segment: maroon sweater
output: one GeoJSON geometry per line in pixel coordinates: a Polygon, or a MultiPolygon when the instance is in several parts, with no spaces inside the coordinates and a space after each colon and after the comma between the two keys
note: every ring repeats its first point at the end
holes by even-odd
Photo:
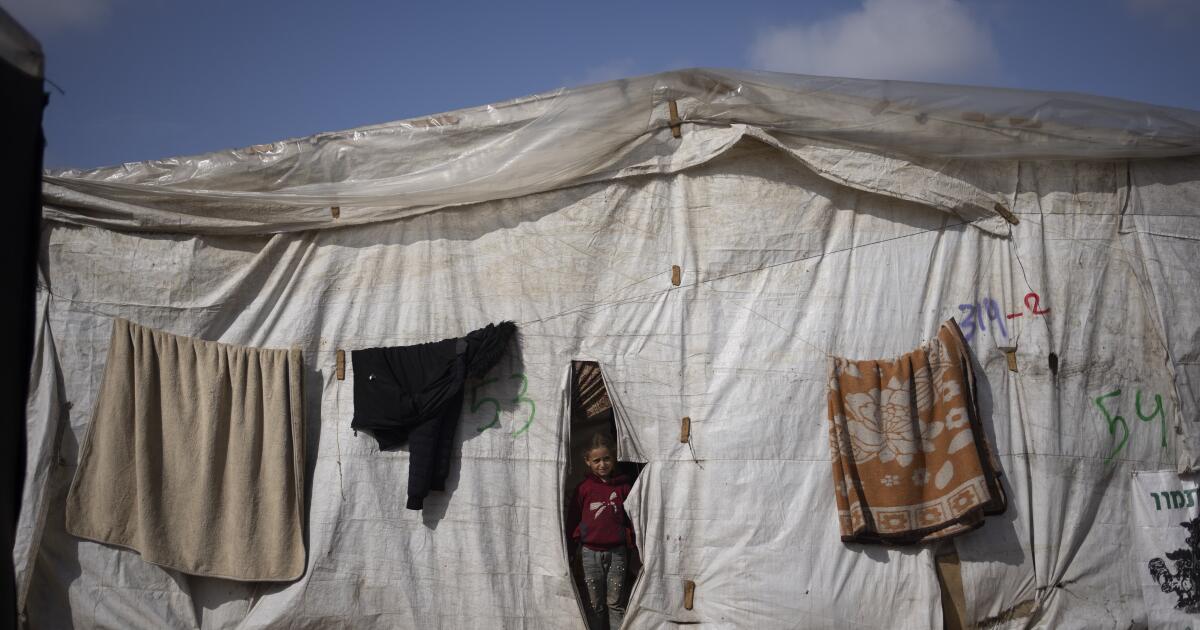
{"type": "Polygon", "coordinates": [[[602,551],[624,545],[630,545],[633,541],[632,529],[624,509],[623,504],[632,486],[625,475],[613,475],[606,481],[590,473],[577,487],[568,510],[568,530],[571,534],[572,540],[594,550],[602,551]]]}

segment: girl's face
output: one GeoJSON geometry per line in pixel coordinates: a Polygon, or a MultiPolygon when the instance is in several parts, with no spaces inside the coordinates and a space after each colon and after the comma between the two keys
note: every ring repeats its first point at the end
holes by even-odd
{"type": "Polygon", "coordinates": [[[600,447],[590,450],[585,457],[585,461],[592,473],[603,479],[607,479],[614,469],[615,461],[608,448],[604,447],[600,447]]]}

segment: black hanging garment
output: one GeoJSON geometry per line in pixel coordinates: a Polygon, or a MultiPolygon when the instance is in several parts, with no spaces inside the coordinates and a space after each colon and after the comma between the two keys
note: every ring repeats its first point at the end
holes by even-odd
{"type": "Polygon", "coordinates": [[[407,442],[409,446],[409,473],[407,509],[420,510],[429,491],[442,491],[449,472],[451,447],[461,411],[466,377],[483,377],[505,353],[517,329],[512,321],[504,321],[469,333],[464,337],[410,346],[356,350],[351,353],[354,376],[354,413],[351,428],[371,432],[382,450],[393,449],[407,442]]]}

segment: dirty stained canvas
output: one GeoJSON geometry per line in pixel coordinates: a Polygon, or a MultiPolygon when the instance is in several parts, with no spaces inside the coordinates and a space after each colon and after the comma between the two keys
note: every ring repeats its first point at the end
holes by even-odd
{"type": "Polygon", "coordinates": [[[572,361],[598,362],[613,410],[620,459],[646,463],[626,503],[644,565],[629,597],[627,629],[693,623],[709,627],[940,628],[940,594],[932,549],[867,547],[840,542],[826,425],[829,356],[888,357],[912,350],[954,316],[975,358],[981,420],[1003,469],[1009,510],[956,539],[967,621],[1011,626],[1118,627],[1148,622],[1144,576],[1133,574],[1133,471],[1186,469],[1195,465],[1200,343],[1200,114],[1091,97],[691,69],[602,84],[438,116],[203,156],[47,175],[38,339],[29,407],[29,474],[15,558],[30,627],[582,628],[581,604],[568,570],[562,506],[572,361]],[[98,393],[113,317],[180,335],[256,347],[299,347],[304,356],[307,568],[296,583],[244,584],[187,577],[145,562],[132,552],[72,537],[64,528],[64,502],[98,393]],[[485,378],[466,386],[445,492],[431,494],[420,513],[404,508],[409,457],[350,429],[356,373],[347,360],[339,381],[337,352],[448,339],[502,318],[519,323],[523,343],[485,378]],[[684,581],[695,583],[693,607],[684,608],[684,581]]]}

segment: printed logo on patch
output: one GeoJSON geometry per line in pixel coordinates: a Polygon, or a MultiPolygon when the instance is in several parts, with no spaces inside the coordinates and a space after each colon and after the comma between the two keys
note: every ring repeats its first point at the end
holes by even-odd
{"type": "Polygon", "coordinates": [[[1174,563],[1175,572],[1170,571],[1162,557],[1155,557],[1148,562],[1148,571],[1163,593],[1175,593],[1178,600],[1174,608],[1191,614],[1200,613],[1200,517],[1179,524],[1188,530],[1187,547],[1167,552],[1165,557],[1174,563]]]}

